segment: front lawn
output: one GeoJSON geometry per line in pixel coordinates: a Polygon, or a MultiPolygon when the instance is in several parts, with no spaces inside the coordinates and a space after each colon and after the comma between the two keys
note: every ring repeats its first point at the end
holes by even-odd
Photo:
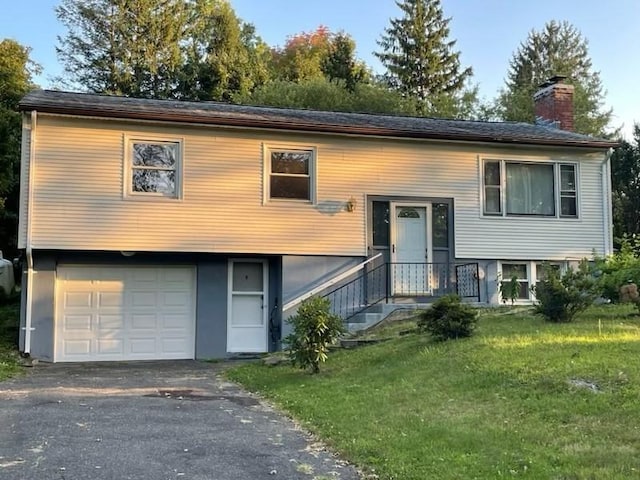
{"type": "Polygon", "coordinates": [[[18,362],[17,339],[19,324],[19,303],[14,303],[7,305],[0,305],[0,381],[4,380],[18,373],[20,369],[18,362]]]}
{"type": "Polygon", "coordinates": [[[619,479],[640,478],[640,318],[630,306],[594,307],[570,324],[548,324],[526,312],[503,310],[483,312],[474,338],[437,344],[424,335],[411,333],[380,344],[333,353],[317,377],[287,366],[268,367],[254,362],[228,371],[228,376],[279,404],[351,461],[383,479],[489,479],[522,477],[536,479],[619,479]]]}

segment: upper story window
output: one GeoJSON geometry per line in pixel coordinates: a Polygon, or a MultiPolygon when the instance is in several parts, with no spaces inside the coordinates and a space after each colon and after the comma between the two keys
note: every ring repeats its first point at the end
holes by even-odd
{"type": "Polygon", "coordinates": [[[128,165],[129,193],[134,196],[153,196],[175,198],[179,198],[180,194],[181,164],[181,143],[177,141],[165,141],[129,138],[127,143],[129,159],[128,165]]]}
{"type": "Polygon", "coordinates": [[[314,202],[315,178],[315,149],[292,149],[266,148],[266,168],[268,176],[268,188],[267,199],[300,200],[314,202]]]}
{"type": "Polygon", "coordinates": [[[578,210],[577,205],[577,177],[575,164],[520,162],[516,162],[500,160],[484,160],[483,165],[483,215],[498,216],[530,216],[576,218],[578,210]]]}

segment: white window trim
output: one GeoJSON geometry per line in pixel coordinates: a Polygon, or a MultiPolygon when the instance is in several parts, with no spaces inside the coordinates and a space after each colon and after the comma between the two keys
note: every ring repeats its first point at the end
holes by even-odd
{"type": "Polygon", "coordinates": [[[317,147],[308,145],[279,143],[275,144],[271,144],[263,143],[263,205],[274,203],[288,203],[286,204],[296,203],[317,205],[317,147]],[[309,189],[309,199],[303,199],[271,198],[270,193],[271,163],[271,151],[276,151],[311,152],[311,157],[308,176],[310,184],[309,189]]]}
{"type": "Polygon", "coordinates": [[[574,161],[549,160],[535,159],[524,159],[497,157],[479,157],[479,195],[480,203],[479,207],[480,217],[486,219],[490,218],[497,219],[524,219],[549,220],[554,221],[561,220],[576,221],[581,220],[581,216],[580,201],[581,197],[580,174],[580,166],[578,162],[574,161]],[[506,163],[535,164],[552,164],[554,167],[554,191],[555,215],[527,215],[507,214],[506,209],[506,163]],[[501,213],[487,214],[485,210],[486,193],[484,179],[484,166],[486,162],[500,162],[500,203],[501,213]],[[569,165],[574,166],[576,190],[576,216],[565,216],[561,215],[561,197],[560,192],[561,186],[560,165],[569,165]]]}
{"type": "Polygon", "coordinates": [[[159,201],[179,201],[183,199],[184,145],[184,139],[181,137],[160,136],[151,134],[125,134],[123,140],[124,157],[123,168],[123,197],[127,199],[159,201]],[[132,146],[133,142],[146,143],[157,143],[178,144],[175,173],[175,180],[176,190],[175,195],[171,196],[160,193],[150,192],[134,192],[132,188],[133,161],[132,146]]]}
{"type": "MultiPolygon", "coordinates": [[[[502,277],[503,269],[503,265],[518,264],[525,264],[527,269],[527,278],[517,279],[520,281],[527,281],[529,286],[528,297],[516,299],[514,304],[519,305],[525,305],[530,304],[535,300],[535,296],[531,288],[537,284],[537,264],[547,263],[560,266],[560,274],[562,275],[567,271],[568,266],[566,261],[548,260],[503,260],[498,261],[497,270],[497,276],[498,288],[500,282],[510,280],[502,277]]],[[[499,303],[504,303],[499,291],[498,291],[499,303]]],[[[507,304],[510,304],[510,300],[507,300],[507,304]]]]}

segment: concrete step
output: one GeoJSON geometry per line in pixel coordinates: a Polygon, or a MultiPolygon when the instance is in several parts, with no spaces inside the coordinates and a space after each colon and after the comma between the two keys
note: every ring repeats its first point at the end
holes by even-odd
{"type": "Polygon", "coordinates": [[[385,316],[381,313],[360,313],[352,317],[351,317],[346,325],[347,331],[354,332],[366,329],[380,322],[385,316]]]}

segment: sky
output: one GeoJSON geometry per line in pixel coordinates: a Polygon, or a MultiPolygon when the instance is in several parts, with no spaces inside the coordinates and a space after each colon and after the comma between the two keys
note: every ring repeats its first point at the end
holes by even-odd
{"type": "MultiPolygon", "coordinates": [[[[456,49],[460,51],[462,67],[471,66],[474,71],[473,81],[479,85],[481,98],[492,99],[504,84],[510,58],[532,29],[539,30],[550,20],[570,21],[589,42],[589,51],[594,70],[599,72],[606,92],[605,104],[613,110],[613,127],[621,127],[623,135],[630,139],[634,122],[640,122],[640,63],[637,59],[637,44],[640,31],[640,0],[479,0],[441,0],[445,16],[450,17],[451,39],[457,40],[456,49]]],[[[288,36],[324,25],[334,32],[344,30],[356,40],[358,56],[380,73],[384,69],[371,53],[379,49],[376,42],[389,24],[389,19],[400,14],[394,0],[230,0],[239,17],[255,25],[258,34],[271,46],[283,45],[288,36]]],[[[64,27],[57,21],[54,10],[59,0],[0,0],[0,38],[12,38],[32,48],[32,58],[43,67],[43,72],[35,80],[42,88],[53,88],[53,79],[64,71],[56,57],[55,48],[58,35],[64,35],[64,27]]]]}

